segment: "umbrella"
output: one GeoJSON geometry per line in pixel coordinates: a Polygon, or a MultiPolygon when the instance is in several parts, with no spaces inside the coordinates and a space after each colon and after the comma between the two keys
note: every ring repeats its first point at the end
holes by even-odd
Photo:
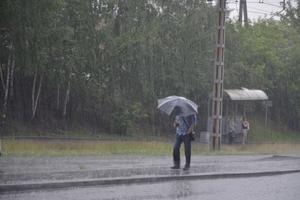
{"type": "Polygon", "coordinates": [[[181,115],[186,116],[198,113],[198,105],[192,101],[184,97],[178,96],[169,96],[165,98],[163,98],[158,100],[158,104],[157,108],[161,111],[162,111],[169,115],[173,114],[177,115],[181,115]]]}

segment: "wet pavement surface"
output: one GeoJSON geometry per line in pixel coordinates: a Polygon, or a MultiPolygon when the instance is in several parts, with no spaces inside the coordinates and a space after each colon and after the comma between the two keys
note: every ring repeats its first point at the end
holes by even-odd
{"type": "Polygon", "coordinates": [[[192,156],[192,163],[189,171],[177,170],[171,170],[172,162],[172,156],[133,156],[113,155],[111,156],[81,156],[59,157],[0,157],[0,200],[27,199],[43,199],[48,200],[65,199],[84,199],[88,200],[92,199],[115,200],[123,199],[127,200],[160,199],[202,199],[207,200],[219,198],[226,199],[241,199],[246,200],[250,199],[293,200],[298,200],[300,197],[300,155],[262,155],[240,156],[192,156]],[[2,190],[7,186],[13,186],[23,185],[73,182],[101,180],[128,179],[140,178],[147,180],[139,183],[132,182],[117,184],[91,184],[87,187],[76,187],[72,184],[67,187],[46,187],[22,190],[15,189],[10,191],[2,190]],[[241,173],[256,173],[276,171],[285,171],[292,170],[299,171],[296,173],[257,177],[232,177],[207,179],[189,178],[191,176],[214,175],[230,173],[238,174],[241,173]],[[177,179],[169,179],[166,181],[147,181],[154,177],[174,177],[177,179]]]}
{"type": "Polygon", "coordinates": [[[60,157],[0,157],[0,185],[28,184],[39,183],[92,180],[140,177],[178,176],[206,174],[233,173],[250,173],[271,171],[300,170],[300,156],[290,155],[286,156],[272,155],[246,156],[193,156],[190,171],[176,170],[171,170],[172,160],[171,156],[129,156],[115,155],[113,156],[82,156],[60,157]]]}
{"type": "Polygon", "coordinates": [[[248,178],[228,179],[198,180],[200,181],[173,181],[161,183],[107,186],[72,188],[57,190],[35,191],[11,193],[7,194],[0,194],[0,200],[32,200],[36,199],[51,200],[57,200],[61,199],[68,200],[80,200],[82,199],[91,200],[156,200],[160,199],[167,200],[175,199],[196,200],[214,200],[218,199],[227,200],[237,199],[250,200],[260,199],[267,200],[298,200],[300,196],[300,173],[295,173],[295,174],[261,177],[248,178]]]}

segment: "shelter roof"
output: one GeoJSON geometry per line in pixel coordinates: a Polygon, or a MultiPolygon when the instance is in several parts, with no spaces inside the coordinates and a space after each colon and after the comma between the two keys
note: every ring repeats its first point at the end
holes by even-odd
{"type": "Polygon", "coordinates": [[[250,89],[244,88],[240,88],[242,89],[234,89],[224,90],[225,93],[229,96],[230,100],[237,101],[237,100],[241,101],[252,100],[268,100],[268,97],[265,92],[261,90],[250,89]]]}

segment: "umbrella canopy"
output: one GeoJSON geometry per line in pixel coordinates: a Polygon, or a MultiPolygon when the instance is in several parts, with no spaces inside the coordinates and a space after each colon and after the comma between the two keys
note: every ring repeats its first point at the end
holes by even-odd
{"type": "Polygon", "coordinates": [[[163,98],[158,100],[158,104],[157,108],[161,111],[162,111],[169,115],[173,114],[177,115],[181,115],[186,116],[198,113],[198,105],[192,101],[184,97],[178,96],[168,96],[170,97],[163,98]]]}

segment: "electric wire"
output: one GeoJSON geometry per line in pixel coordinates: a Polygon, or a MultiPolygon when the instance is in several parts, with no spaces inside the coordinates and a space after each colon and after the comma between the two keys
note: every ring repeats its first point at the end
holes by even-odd
{"type": "Polygon", "coordinates": [[[269,12],[269,11],[262,9],[249,6],[247,7],[248,11],[249,9],[263,12],[269,12]]]}
{"type": "MultiPolygon", "coordinates": [[[[257,4],[261,4],[261,6],[262,7],[258,8],[252,6],[248,6],[247,11],[248,12],[254,14],[258,14],[272,17],[278,15],[278,14],[280,11],[270,11],[269,12],[270,6],[283,9],[283,6],[280,4],[282,4],[284,0],[258,0],[256,1],[246,1],[246,3],[252,5],[257,4]],[[263,6],[264,5],[266,6],[263,6]]],[[[229,4],[235,7],[237,13],[238,11],[239,13],[239,6],[240,0],[230,0],[226,1],[226,4],[229,4]]],[[[282,9],[281,11],[283,11],[282,9]]]]}
{"type": "Polygon", "coordinates": [[[266,2],[262,3],[263,4],[264,4],[276,7],[281,8],[283,7],[281,6],[269,3],[264,3],[266,2]]]}

